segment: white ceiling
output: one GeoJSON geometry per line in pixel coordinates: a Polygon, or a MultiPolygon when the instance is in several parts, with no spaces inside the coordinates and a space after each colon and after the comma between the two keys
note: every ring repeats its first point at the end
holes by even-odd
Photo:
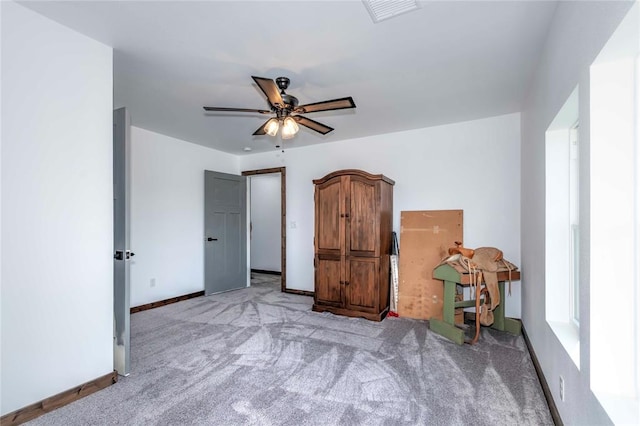
{"type": "Polygon", "coordinates": [[[325,137],[305,128],[284,145],[290,148],[499,115],[519,111],[546,37],[557,3],[553,1],[420,1],[420,9],[374,24],[362,1],[196,1],[28,1],[21,4],[114,48],[114,107],[127,106],[135,126],[235,154],[243,154],[243,147],[251,147],[255,153],[274,149],[276,138],[251,135],[268,117],[257,114],[204,113],[202,105],[268,109],[267,100],[251,79],[252,75],[271,78],[286,76],[292,80],[288,92],[304,104],[352,95],[358,108],[307,115],[336,129],[325,137]]]}

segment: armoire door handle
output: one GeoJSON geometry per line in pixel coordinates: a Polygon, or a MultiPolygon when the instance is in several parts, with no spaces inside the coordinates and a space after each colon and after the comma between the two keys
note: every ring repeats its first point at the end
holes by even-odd
{"type": "Polygon", "coordinates": [[[207,241],[216,241],[219,239],[215,238],[209,237],[208,236],[207,241]]]}

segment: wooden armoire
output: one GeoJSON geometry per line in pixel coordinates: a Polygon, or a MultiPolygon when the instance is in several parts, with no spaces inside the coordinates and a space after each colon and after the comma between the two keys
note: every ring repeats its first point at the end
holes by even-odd
{"type": "Polygon", "coordinates": [[[315,235],[314,242],[315,256],[314,260],[315,276],[314,311],[328,311],[336,314],[365,318],[379,322],[387,315],[389,308],[389,274],[392,233],[393,189],[394,181],[380,174],[374,175],[360,170],[351,169],[334,172],[313,181],[315,185],[315,235]]]}

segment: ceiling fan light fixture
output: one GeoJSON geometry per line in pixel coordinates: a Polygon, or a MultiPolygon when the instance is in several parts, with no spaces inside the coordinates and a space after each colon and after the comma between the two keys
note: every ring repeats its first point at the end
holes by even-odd
{"type": "Polygon", "coordinates": [[[295,136],[299,130],[299,126],[298,125],[292,117],[286,117],[284,120],[282,130],[282,138],[285,139],[289,139],[295,136]]]}
{"type": "Polygon", "coordinates": [[[279,127],[279,123],[277,119],[273,118],[268,121],[268,122],[265,127],[265,132],[270,136],[274,136],[277,134],[279,127]]]}

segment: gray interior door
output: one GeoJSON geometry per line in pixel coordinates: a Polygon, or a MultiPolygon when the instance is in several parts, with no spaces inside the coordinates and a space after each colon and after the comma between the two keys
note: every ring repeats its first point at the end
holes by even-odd
{"type": "Polygon", "coordinates": [[[246,233],[246,177],[210,171],[205,171],[205,234],[204,238],[205,250],[205,295],[246,287],[248,279],[246,233]]]}
{"type": "Polygon", "coordinates": [[[126,108],[121,108],[114,111],[113,116],[114,123],[113,132],[113,173],[114,195],[114,332],[114,369],[121,375],[128,375],[130,370],[130,276],[129,259],[133,254],[130,250],[129,227],[129,209],[130,191],[129,187],[130,173],[130,119],[126,108]]]}

